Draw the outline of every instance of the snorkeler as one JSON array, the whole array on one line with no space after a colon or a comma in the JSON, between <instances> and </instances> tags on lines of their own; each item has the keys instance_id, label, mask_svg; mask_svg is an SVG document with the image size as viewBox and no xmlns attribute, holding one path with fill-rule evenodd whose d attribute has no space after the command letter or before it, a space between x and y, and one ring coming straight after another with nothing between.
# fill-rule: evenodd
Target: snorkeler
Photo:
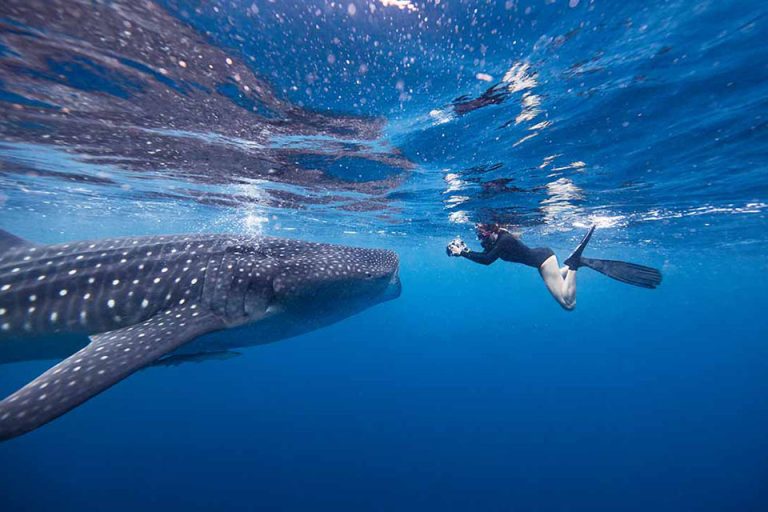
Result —
<instances>
[{"instance_id":1,"label":"snorkeler","mask_svg":"<svg viewBox=\"0 0 768 512\"><path fill-rule=\"evenodd\" d=\"M591 227L580 243L573 252L564 262L565 266L559 267L557 257L550 248L530 248L523 243L520 238L497 224L476 224L476 233L485 252L472 252L463 241L457 238L448 244L446 251L449 256L464 257L477 263L488 265L499 259L537 268L550 293L565 310L573 310L576 303L576 272L580 267L585 266L625 283L646 288L654 288L660 284L662 277L658 270L633 263L611 260L602 260L582 257L582 254L594 231L595 226Z\"/></svg>"}]
</instances>

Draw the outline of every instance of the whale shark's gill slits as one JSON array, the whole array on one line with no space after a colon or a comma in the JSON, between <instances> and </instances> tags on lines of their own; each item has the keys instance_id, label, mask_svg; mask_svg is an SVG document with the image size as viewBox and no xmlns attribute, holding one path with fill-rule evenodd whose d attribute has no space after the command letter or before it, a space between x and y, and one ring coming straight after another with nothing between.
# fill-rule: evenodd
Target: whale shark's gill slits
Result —
<instances>
[{"instance_id":1,"label":"whale shark's gill slits","mask_svg":"<svg viewBox=\"0 0 768 512\"><path fill-rule=\"evenodd\" d=\"M266 306L272 291L271 285L272 273L275 263L258 250L240 250L236 247L228 247L225 251L209 259L201 302L232 324L238 324L249 320L255 312L258 316Z\"/></svg>"},{"instance_id":2,"label":"whale shark's gill slits","mask_svg":"<svg viewBox=\"0 0 768 512\"><path fill-rule=\"evenodd\" d=\"M253 260L246 255L240 254L233 254L231 273L231 280L230 289L226 301L225 316L228 320L236 322L245 320L246 316L246 309L245 305L246 295L250 284L252 265ZM268 271L264 264L270 260L262 260L259 270L263 273Z\"/></svg>"},{"instance_id":3,"label":"whale shark's gill slits","mask_svg":"<svg viewBox=\"0 0 768 512\"><path fill-rule=\"evenodd\" d=\"M204 306L208 308L221 316L222 310L216 307L216 303L222 295L219 291L224 270L227 264L225 254L211 255L208 259L205 275L200 290L199 302Z\"/></svg>"},{"instance_id":4,"label":"whale shark's gill slits","mask_svg":"<svg viewBox=\"0 0 768 512\"><path fill-rule=\"evenodd\" d=\"M216 314L223 318L227 318L227 311L230 309L229 302L235 300L236 282L235 269L237 268L238 256L236 253L225 253L215 258L219 269L215 274L213 271L207 273L203 291L203 296L204 304L210 308Z\"/></svg>"}]
</instances>

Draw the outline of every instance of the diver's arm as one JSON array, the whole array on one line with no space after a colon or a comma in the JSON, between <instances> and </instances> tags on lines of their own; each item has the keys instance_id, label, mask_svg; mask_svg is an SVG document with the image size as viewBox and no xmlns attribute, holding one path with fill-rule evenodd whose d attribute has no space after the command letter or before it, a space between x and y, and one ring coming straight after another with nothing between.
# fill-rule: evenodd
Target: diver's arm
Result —
<instances>
[{"instance_id":1,"label":"diver's arm","mask_svg":"<svg viewBox=\"0 0 768 512\"><path fill-rule=\"evenodd\" d=\"M490 251L480 252L476 252L467 249L459 255L474 262L485 265L489 265L498 259L500 250L497 243Z\"/></svg>"}]
</instances>

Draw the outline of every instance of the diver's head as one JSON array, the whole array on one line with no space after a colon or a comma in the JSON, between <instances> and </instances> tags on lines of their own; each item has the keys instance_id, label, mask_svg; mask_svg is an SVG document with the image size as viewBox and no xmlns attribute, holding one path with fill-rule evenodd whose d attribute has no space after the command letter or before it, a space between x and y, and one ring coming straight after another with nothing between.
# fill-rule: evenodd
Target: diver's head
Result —
<instances>
[{"instance_id":1,"label":"diver's head","mask_svg":"<svg viewBox=\"0 0 768 512\"><path fill-rule=\"evenodd\" d=\"M500 226L497 224L493 224L478 223L475 226L478 239L483 247L483 248L487 249L495 244L499 236Z\"/></svg>"}]
</instances>

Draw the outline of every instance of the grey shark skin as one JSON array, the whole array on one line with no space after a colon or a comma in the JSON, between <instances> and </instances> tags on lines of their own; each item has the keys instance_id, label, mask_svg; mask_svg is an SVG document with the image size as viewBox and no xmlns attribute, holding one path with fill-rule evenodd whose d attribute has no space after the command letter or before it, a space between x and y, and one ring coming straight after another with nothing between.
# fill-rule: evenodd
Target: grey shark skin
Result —
<instances>
[{"instance_id":1,"label":"grey shark skin","mask_svg":"<svg viewBox=\"0 0 768 512\"><path fill-rule=\"evenodd\" d=\"M210 353L276 341L338 321L375 304L399 296L398 257L393 251L357 248L268 237L247 237L224 235L183 235L108 239L43 246L33 244L0 230L0 363L70 356L0 402L0 440L10 439L49 422L140 369L172 355ZM216 331L246 326L240 335L215 336Z\"/></svg>"}]
</instances>

